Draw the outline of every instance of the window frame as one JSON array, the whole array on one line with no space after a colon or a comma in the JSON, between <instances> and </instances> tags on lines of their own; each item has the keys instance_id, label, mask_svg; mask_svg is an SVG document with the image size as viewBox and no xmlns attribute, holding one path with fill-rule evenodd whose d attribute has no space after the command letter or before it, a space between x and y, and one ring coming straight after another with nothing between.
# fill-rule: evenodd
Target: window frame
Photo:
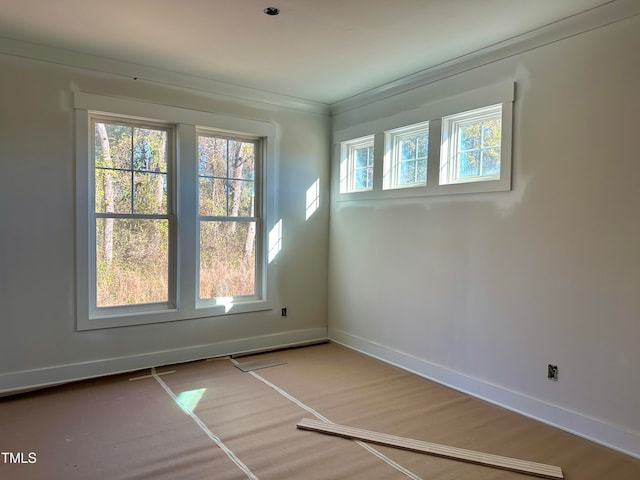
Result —
<instances>
[{"instance_id":1,"label":"window frame","mask_svg":"<svg viewBox=\"0 0 640 480\"><path fill-rule=\"evenodd\" d=\"M459 168L459 138L461 126L480 122L498 117L502 120L502 104L498 104L450 115L442 118L442 136L440 158L440 168L439 185L446 185L457 184L473 182L495 181L500 179L500 174L490 175L479 175L463 178L458 175ZM502 170L502 150L500 156L500 170ZM496 148L494 147L484 147L480 145L479 150L486 148ZM502 143L502 131L501 134L501 141L500 150Z\"/></svg>"},{"instance_id":2,"label":"window frame","mask_svg":"<svg viewBox=\"0 0 640 480\"><path fill-rule=\"evenodd\" d=\"M168 235L168 283L167 300L162 302L140 303L128 305L102 306L97 306L97 263L94 259L90 264L89 282L90 308L93 317L103 317L134 312L152 312L175 308L176 302L175 288L176 278L176 270L175 240L176 230L175 199L175 129L173 125L166 123L102 113L88 112L90 138L89 163L89 172L91 183L89 200L90 222L89 231L90 253L93 259L97 257L96 246L97 219L101 218L124 219L165 219L169 222ZM167 132L167 209L166 214L132 213L120 213L98 212L96 208L95 180L96 176L95 153L96 149L95 138L95 123L105 123L142 128L147 127ZM130 172L134 174L135 170L132 164ZM132 208L134 200L132 190L131 195Z\"/></svg>"},{"instance_id":3,"label":"window frame","mask_svg":"<svg viewBox=\"0 0 640 480\"><path fill-rule=\"evenodd\" d=\"M231 314L273 310L268 287L268 272L271 267L267 262L266 253L268 246L267 231L278 223L276 194L277 150L278 135L276 124L134 100L77 92L74 96L76 138L75 142L76 188L76 327L78 331L185 320ZM93 133L90 116L127 119L134 122L148 122L152 124L171 125L175 133L172 196L176 226L172 235L175 243L175 255L172 263L175 297L165 304L147 304L96 309L92 268L95 263L95 231L93 203L95 199L94 188L95 176L91 164L93 160ZM260 227L256 229L256 280L260 289L254 298L219 298L212 302L199 302L197 286L198 263L195 253L198 249L197 205L198 191L197 172L197 128L213 131L226 135L249 138L259 138L261 143L262 169L259 180L261 189L260 202L262 213ZM262 254L258 260L258 243Z\"/></svg>"},{"instance_id":4,"label":"window frame","mask_svg":"<svg viewBox=\"0 0 640 480\"><path fill-rule=\"evenodd\" d=\"M340 186L340 193L355 193L372 191L374 187L373 185L375 158L376 151L375 146L375 139L373 135L366 136L346 141L341 143ZM367 166L363 168L367 171L371 169L372 177L371 187L359 188L355 188L356 178L356 172L357 168L355 162L355 157L356 151L364 148L372 148L371 157L372 163L369 167L369 156L367 159Z\"/></svg>"},{"instance_id":5,"label":"window frame","mask_svg":"<svg viewBox=\"0 0 640 480\"><path fill-rule=\"evenodd\" d=\"M425 162L425 178L424 182L417 181L412 183L399 184L399 170L403 161L401 158L401 141L409 137L419 136L425 134L430 138L429 121L419 123L406 126L384 132L385 148L383 186L383 190L390 190L408 188L426 187L428 181L429 151L429 140L427 143L427 154L424 158ZM415 162L417 163L421 157L416 157Z\"/></svg>"},{"instance_id":6,"label":"window frame","mask_svg":"<svg viewBox=\"0 0 640 480\"><path fill-rule=\"evenodd\" d=\"M457 194L498 192L511 190L513 117L513 103L515 99L515 82L508 81L434 100L412 109L396 113L392 115L361 123L333 132L334 155L340 162L336 169L340 172L340 176L334 176L333 198L338 201L371 200ZM501 164L499 177L480 181L440 184L440 166L441 162L443 121L446 117L500 104L502 129L501 136ZM426 185L393 188L389 178L390 170L389 133L415 127L428 122L429 128L429 136ZM341 145L365 136L374 137L376 150L374 168L373 191L345 192L339 188L343 178L343 157Z\"/></svg>"},{"instance_id":7,"label":"window frame","mask_svg":"<svg viewBox=\"0 0 640 480\"><path fill-rule=\"evenodd\" d=\"M202 221L222 221L255 222L255 235L256 241L255 246L254 279L254 295L240 295L236 298L242 298L244 302L260 301L263 288L263 278L262 274L265 255L265 243L256 240L263 237L263 191L262 173L264 162L264 156L263 139L255 136L241 135L232 135L218 130L198 127L195 132L198 140L201 136L246 142L254 144L254 210L252 216L241 216L235 217L227 215L223 216L205 215L200 214L200 197L198 193L197 214L197 237L200 238ZM196 257L198 270L196 289L196 304L198 308L203 308L227 304L230 297L215 297L201 298L200 291L201 274L200 273L201 249L199 246ZM202 176L198 170L198 180ZM225 177L228 181L233 177Z\"/></svg>"}]
</instances>

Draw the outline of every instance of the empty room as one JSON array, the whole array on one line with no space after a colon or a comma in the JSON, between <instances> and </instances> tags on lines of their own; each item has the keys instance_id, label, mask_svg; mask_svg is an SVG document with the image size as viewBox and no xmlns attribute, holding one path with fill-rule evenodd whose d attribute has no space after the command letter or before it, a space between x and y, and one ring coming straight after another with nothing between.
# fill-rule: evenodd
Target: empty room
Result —
<instances>
[{"instance_id":1,"label":"empty room","mask_svg":"<svg viewBox=\"0 0 640 480\"><path fill-rule=\"evenodd\" d=\"M73 479L168 479L261 480L316 479L513 480L539 478L635 480L640 478L640 273L640 147L637 116L640 106L640 0L279 0L110 0L0 0L0 478L10 480Z\"/></svg>"}]
</instances>

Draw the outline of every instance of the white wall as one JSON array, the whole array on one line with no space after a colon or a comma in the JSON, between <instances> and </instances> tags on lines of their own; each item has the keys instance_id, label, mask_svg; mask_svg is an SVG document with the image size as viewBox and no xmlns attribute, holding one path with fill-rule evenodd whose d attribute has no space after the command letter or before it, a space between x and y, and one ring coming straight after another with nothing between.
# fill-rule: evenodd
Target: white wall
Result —
<instances>
[{"instance_id":1,"label":"white wall","mask_svg":"<svg viewBox=\"0 0 640 480\"><path fill-rule=\"evenodd\" d=\"M511 80L518 84L514 106L513 188L511 192L348 202L332 200L330 228L329 333L331 338L465 391L625 451L640 457L640 260L640 205L638 183L640 172L638 113L640 109L640 17L634 17L498 61L410 91L335 115L334 132L476 88ZM547 363L559 365L559 382L546 379Z\"/></svg>"},{"instance_id":2,"label":"white wall","mask_svg":"<svg viewBox=\"0 0 640 480\"><path fill-rule=\"evenodd\" d=\"M198 92L134 81L128 78L0 54L0 391L47 383L320 338L327 338L327 277L329 189L329 119L327 115ZM268 288L275 310L160 324L79 332L75 331L75 201L73 93L79 91L128 98L276 123L279 133L278 156L278 217L283 221L283 248L268 270ZM306 190L320 177L321 199L320 209L306 221ZM280 307L288 307L288 317L280 317Z\"/></svg>"}]
</instances>

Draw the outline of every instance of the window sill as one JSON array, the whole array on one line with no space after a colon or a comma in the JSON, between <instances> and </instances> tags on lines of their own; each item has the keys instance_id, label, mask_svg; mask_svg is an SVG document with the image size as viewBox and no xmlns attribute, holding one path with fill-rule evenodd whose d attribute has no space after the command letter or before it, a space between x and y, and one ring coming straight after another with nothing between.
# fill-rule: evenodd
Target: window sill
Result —
<instances>
[{"instance_id":1,"label":"window sill","mask_svg":"<svg viewBox=\"0 0 640 480\"><path fill-rule=\"evenodd\" d=\"M273 310L272 303L262 300L234 303L220 304L198 308L180 310L173 308L158 310L151 310L140 312L103 313L99 314L94 313L90 316L79 317L77 323L77 331L83 331L143 325L198 319Z\"/></svg>"},{"instance_id":2,"label":"window sill","mask_svg":"<svg viewBox=\"0 0 640 480\"><path fill-rule=\"evenodd\" d=\"M439 196L445 195L498 192L511 190L510 178L497 180L455 183L444 185L422 187L418 186L360 192L342 193L337 194L335 200L338 202L379 200L401 198Z\"/></svg>"}]
</instances>

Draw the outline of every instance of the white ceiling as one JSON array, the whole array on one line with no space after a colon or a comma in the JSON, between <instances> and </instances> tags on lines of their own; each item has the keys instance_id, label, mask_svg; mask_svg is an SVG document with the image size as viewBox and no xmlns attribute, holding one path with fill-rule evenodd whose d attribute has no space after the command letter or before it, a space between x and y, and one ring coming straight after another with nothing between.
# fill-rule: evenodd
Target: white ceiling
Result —
<instances>
[{"instance_id":1,"label":"white ceiling","mask_svg":"<svg viewBox=\"0 0 640 480\"><path fill-rule=\"evenodd\" d=\"M312 101L331 104L392 81L612 1L610 0L64 0L0 0L0 37L34 43L157 68ZM267 16L262 11L269 6L280 8L280 16Z\"/></svg>"}]
</instances>

